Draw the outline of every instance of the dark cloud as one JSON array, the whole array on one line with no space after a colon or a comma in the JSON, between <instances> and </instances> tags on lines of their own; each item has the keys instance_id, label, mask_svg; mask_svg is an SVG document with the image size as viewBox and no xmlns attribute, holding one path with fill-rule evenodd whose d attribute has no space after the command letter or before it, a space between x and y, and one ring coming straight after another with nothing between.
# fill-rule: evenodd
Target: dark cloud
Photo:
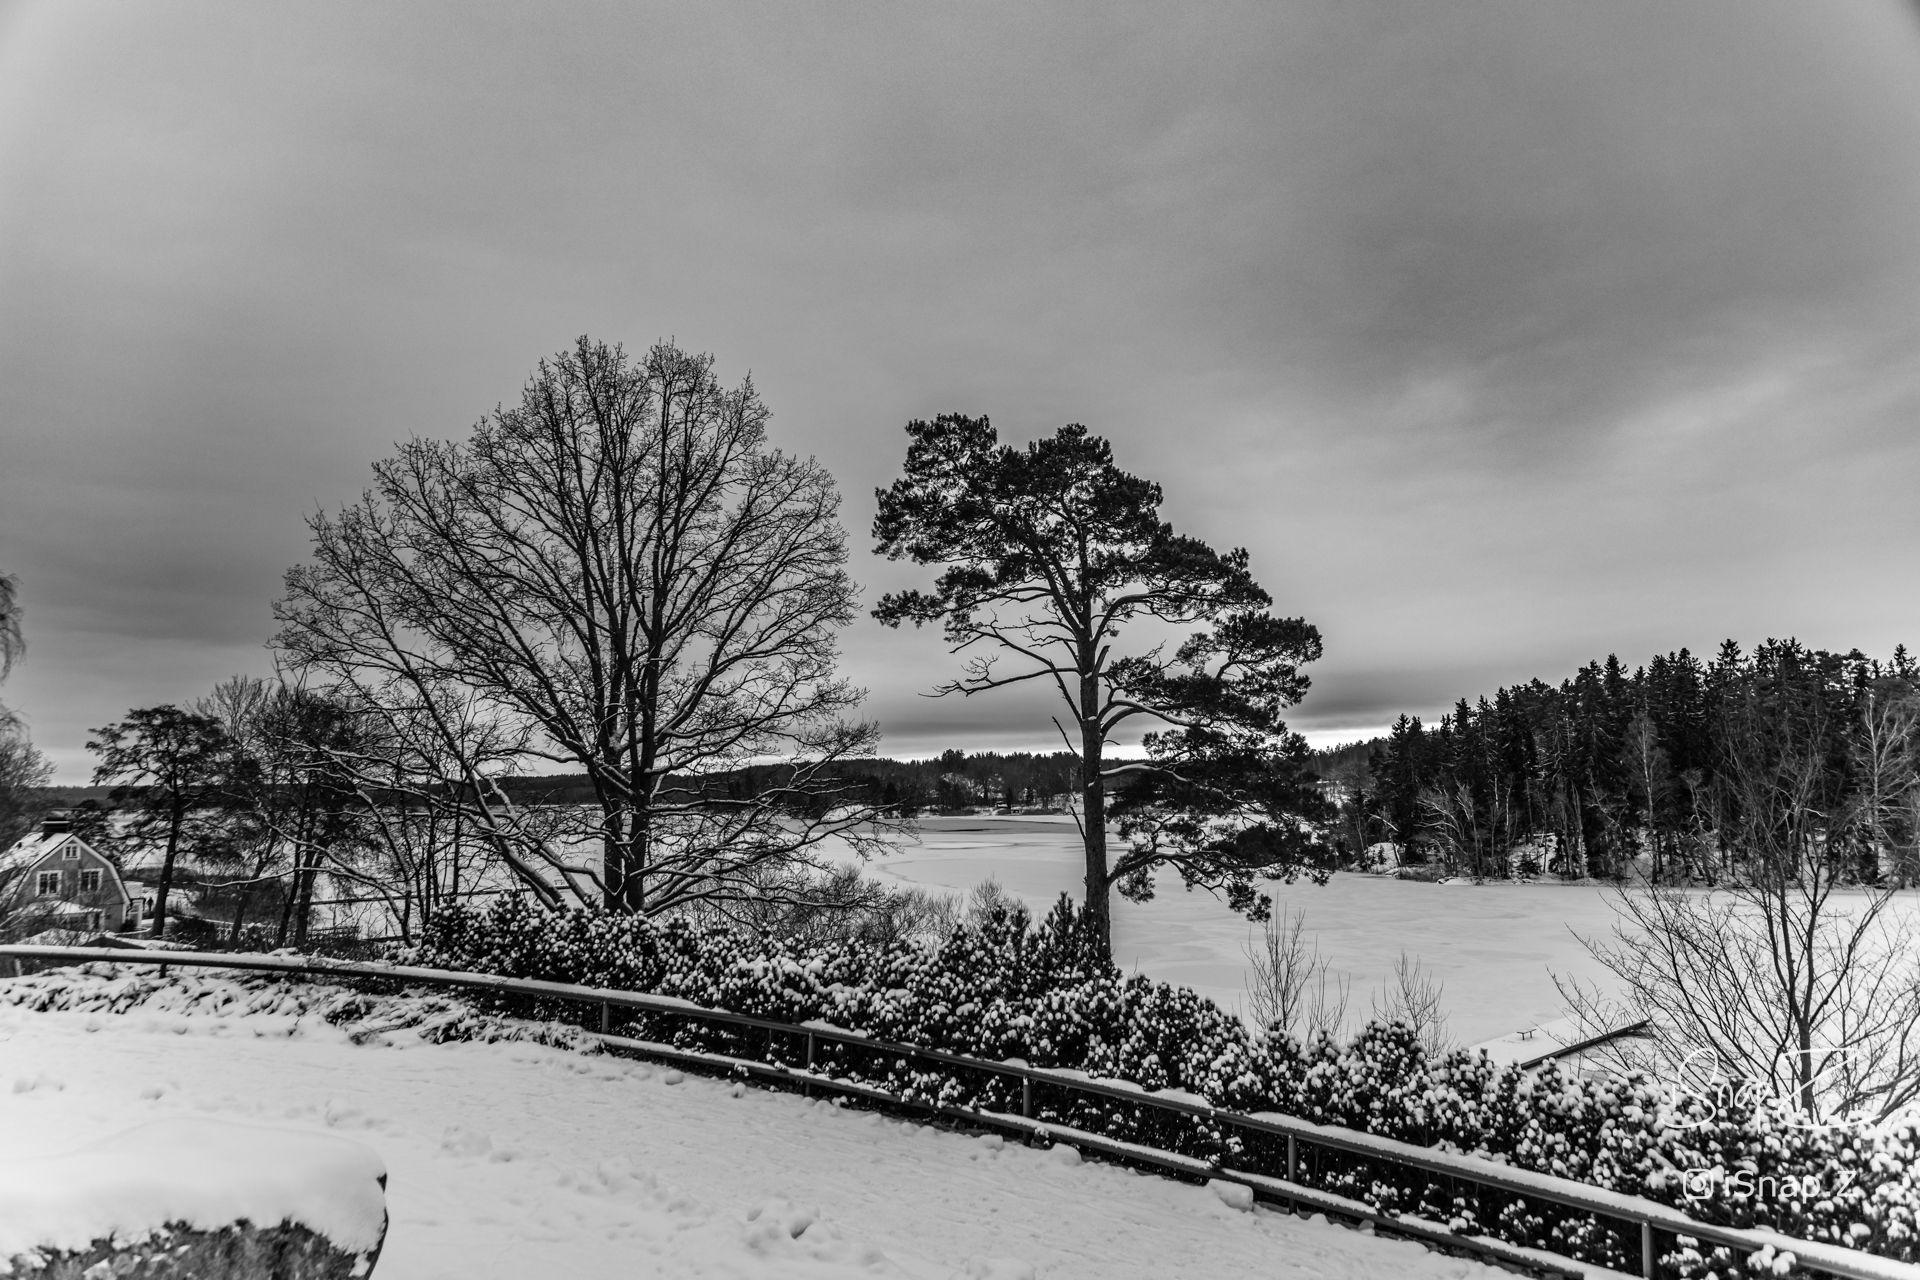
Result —
<instances>
[{"instance_id":1,"label":"dark cloud","mask_svg":"<svg viewBox=\"0 0 1920 1280\"><path fill-rule=\"evenodd\" d=\"M584 330L640 345L671 334L760 383L783 444L818 455L842 478L861 580L878 590L916 577L864 555L872 492L898 466L906 419L949 409L989 413L1010 439L1085 420L1164 486L1175 522L1225 545L1244 544L1283 607L1321 625L1329 651L1299 722L1333 735L1617 650L1625 657L1775 633L1883 651L1913 635L1920 610L1894 583L1916 548L1920 166L1920 27L1904 5L1361 3L1159 6L446 6L18 5L0 15L0 566L21 576L33 651L6 689L71 778L84 771L83 731L134 704L189 697L237 666L262 669L278 572L301 555L304 513L348 500L397 437L456 434L516 389L535 360ZM896 748L1051 742L1040 703L919 699L951 667L936 638L860 625L845 648Z\"/></svg>"}]
</instances>

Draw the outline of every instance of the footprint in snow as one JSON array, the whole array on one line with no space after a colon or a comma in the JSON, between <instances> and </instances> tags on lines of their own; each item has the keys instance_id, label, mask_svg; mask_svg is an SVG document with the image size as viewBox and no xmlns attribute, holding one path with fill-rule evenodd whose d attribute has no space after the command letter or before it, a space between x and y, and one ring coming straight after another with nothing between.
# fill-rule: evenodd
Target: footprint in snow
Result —
<instances>
[{"instance_id":1,"label":"footprint in snow","mask_svg":"<svg viewBox=\"0 0 1920 1280\"><path fill-rule=\"evenodd\" d=\"M489 1134L467 1130L456 1126L447 1129L442 1137L440 1145L442 1151L457 1156L471 1158L486 1158L492 1155L493 1147Z\"/></svg>"},{"instance_id":2,"label":"footprint in snow","mask_svg":"<svg viewBox=\"0 0 1920 1280\"><path fill-rule=\"evenodd\" d=\"M965 1260L960 1271L955 1273L951 1280L1035 1280L1036 1271L1033 1265L1022 1260L1009 1258L985 1258L973 1257Z\"/></svg>"},{"instance_id":3,"label":"footprint in snow","mask_svg":"<svg viewBox=\"0 0 1920 1280\"><path fill-rule=\"evenodd\" d=\"M744 1241L750 1250L757 1253L779 1253L791 1249L791 1241L798 1241L818 1220L818 1210L798 1208L781 1199L775 1199L754 1206L747 1211Z\"/></svg>"}]
</instances>

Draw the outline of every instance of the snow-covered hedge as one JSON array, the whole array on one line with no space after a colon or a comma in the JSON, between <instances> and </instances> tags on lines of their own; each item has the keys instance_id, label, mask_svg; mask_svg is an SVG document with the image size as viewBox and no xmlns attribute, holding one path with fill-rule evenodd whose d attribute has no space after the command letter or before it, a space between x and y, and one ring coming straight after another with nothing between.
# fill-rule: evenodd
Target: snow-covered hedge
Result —
<instances>
[{"instance_id":1,"label":"snow-covered hedge","mask_svg":"<svg viewBox=\"0 0 1920 1280\"><path fill-rule=\"evenodd\" d=\"M58 968L0 982L0 1004L36 1011L255 1018L255 1034L270 1026L291 1035L299 1034L303 1020L312 1019L336 1027L355 1043L366 1043L403 1033L434 1044L456 1041L527 1041L578 1052L599 1052L600 1044L576 1026L503 1017L476 1010L470 1002L444 993L371 992L327 984L312 984L268 974L178 969L164 977L154 969L128 969L102 963Z\"/></svg>"},{"instance_id":2,"label":"snow-covered hedge","mask_svg":"<svg viewBox=\"0 0 1920 1280\"><path fill-rule=\"evenodd\" d=\"M1196 1095L1231 1112L1272 1111L1487 1158L1674 1205L1705 1221L1774 1231L1920 1262L1920 1132L1911 1124L1880 1133L1793 1129L1748 1108L1673 1102L1645 1078L1579 1079L1551 1064L1527 1073L1462 1051L1431 1061L1407 1027L1374 1024L1348 1045L1254 1036L1242 1022L1189 990L1122 973L1096 957L1067 898L1038 926L1019 908L996 911L935 947L838 945L803 951L771 939L588 911L549 914L519 899L499 900L488 912L446 909L431 922L407 963L665 994L717 1008L794 1023L817 1020L875 1037L994 1060L1012 1059ZM1478 1192L1336 1152L1308 1150L1301 1180L1349 1196L1618 1268L1637 1262L1638 1241L1597 1222L1501 1193ZM1260 1172L1284 1173L1284 1147L1259 1135L1118 1100L1099 1100L1035 1090L1039 1117ZM921 1070L896 1057L838 1047L818 1065L922 1100L1017 1111L1018 1083L984 1073ZM797 1057L798 1047L720 1025L639 1015L615 1030L753 1057ZM1727 1262L1681 1245L1664 1259L1677 1275L1704 1276ZM577 1017L577 1011L533 1008L544 1016Z\"/></svg>"}]
</instances>

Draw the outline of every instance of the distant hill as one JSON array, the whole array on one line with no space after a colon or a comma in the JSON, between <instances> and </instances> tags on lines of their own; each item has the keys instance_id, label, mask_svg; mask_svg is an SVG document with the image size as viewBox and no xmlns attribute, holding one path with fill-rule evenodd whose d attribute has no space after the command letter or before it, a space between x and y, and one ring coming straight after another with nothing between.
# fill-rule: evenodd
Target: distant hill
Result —
<instances>
[{"instance_id":1,"label":"distant hill","mask_svg":"<svg viewBox=\"0 0 1920 1280\"><path fill-rule=\"evenodd\" d=\"M39 788L38 792L56 807L71 807L89 799L106 802L113 788L109 786L91 786L61 785Z\"/></svg>"}]
</instances>

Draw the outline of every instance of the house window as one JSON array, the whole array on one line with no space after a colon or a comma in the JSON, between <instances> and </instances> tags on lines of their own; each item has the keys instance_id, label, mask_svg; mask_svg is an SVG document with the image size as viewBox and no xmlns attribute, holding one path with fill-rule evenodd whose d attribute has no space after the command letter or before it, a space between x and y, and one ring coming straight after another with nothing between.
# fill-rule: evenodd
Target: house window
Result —
<instances>
[{"instance_id":1,"label":"house window","mask_svg":"<svg viewBox=\"0 0 1920 1280\"><path fill-rule=\"evenodd\" d=\"M57 895L60 891L61 872L57 871L42 871L37 874L36 892L40 895Z\"/></svg>"},{"instance_id":2,"label":"house window","mask_svg":"<svg viewBox=\"0 0 1920 1280\"><path fill-rule=\"evenodd\" d=\"M77 861L80 857L78 846L70 843L64 849L62 854L63 860L70 861Z\"/></svg>"},{"instance_id":3,"label":"house window","mask_svg":"<svg viewBox=\"0 0 1920 1280\"><path fill-rule=\"evenodd\" d=\"M79 874L79 887L81 892L86 893L98 892L101 887L102 872L98 869L82 870Z\"/></svg>"}]
</instances>

